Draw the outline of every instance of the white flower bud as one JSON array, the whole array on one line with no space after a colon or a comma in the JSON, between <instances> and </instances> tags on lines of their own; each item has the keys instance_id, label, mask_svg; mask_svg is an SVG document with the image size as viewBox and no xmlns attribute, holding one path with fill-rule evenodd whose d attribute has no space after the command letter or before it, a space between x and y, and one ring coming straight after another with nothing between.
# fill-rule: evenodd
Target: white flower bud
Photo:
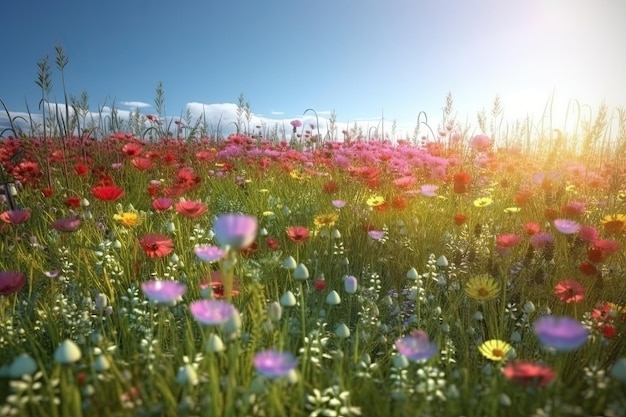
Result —
<instances>
[{"instance_id":1,"label":"white flower bud","mask_svg":"<svg viewBox=\"0 0 626 417\"><path fill-rule=\"evenodd\" d=\"M309 272L307 268L304 264L300 263L301 264L298 264L293 274L294 279L302 281L307 280L309 277Z\"/></svg>"},{"instance_id":2,"label":"white flower bud","mask_svg":"<svg viewBox=\"0 0 626 417\"><path fill-rule=\"evenodd\" d=\"M9 376L12 378L19 379L26 375L32 375L37 371L38 367L35 361L30 355L25 353L15 358L9 368Z\"/></svg>"},{"instance_id":3,"label":"white flower bud","mask_svg":"<svg viewBox=\"0 0 626 417\"><path fill-rule=\"evenodd\" d=\"M55 351L54 356L54 360L58 363L62 365L68 365L76 362L80 360L82 356L81 351L77 344L70 340L66 339L59 345Z\"/></svg>"},{"instance_id":4,"label":"white flower bud","mask_svg":"<svg viewBox=\"0 0 626 417\"><path fill-rule=\"evenodd\" d=\"M297 266L297 262L296 261L292 256L288 256L283 262L282 267L289 270L295 270Z\"/></svg>"},{"instance_id":5,"label":"white flower bud","mask_svg":"<svg viewBox=\"0 0 626 417\"><path fill-rule=\"evenodd\" d=\"M92 366L94 370L95 371L99 373L102 372L106 371L110 368L110 364L106 357L102 355L98 355L95 360Z\"/></svg>"},{"instance_id":6,"label":"white flower bud","mask_svg":"<svg viewBox=\"0 0 626 417\"><path fill-rule=\"evenodd\" d=\"M225 346L222 340L219 335L212 333L208 338L205 343L205 351L208 353L217 353L221 352L225 350Z\"/></svg>"},{"instance_id":7,"label":"white flower bud","mask_svg":"<svg viewBox=\"0 0 626 417\"><path fill-rule=\"evenodd\" d=\"M331 305L337 305L341 303L341 299L338 293L334 290L332 290L327 296L325 300L326 304Z\"/></svg>"},{"instance_id":8,"label":"white flower bud","mask_svg":"<svg viewBox=\"0 0 626 417\"><path fill-rule=\"evenodd\" d=\"M346 338L350 337L350 330L348 326L344 323L339 323L336 327L335 331L335 335L339 338Z\"/></svg>"},{"instance_id":9,"label":"white flower bud","mask_svg":"<svg viewBox=\"0 0 626 417\"><path fill-rule=\"evenodd\" d=\"M296 299L294 295L291 291L287 291L281 296L280 301L281 306L286 307L292 307L296 305Z\"/></svg>"},{"instance_id":10,"label":"white flower bud","mask_svg":"<svg viewBox=\"0 0 626 417\"><path fill-rule=\"evenodd\" d=\"M410 280L415 280L419 279L419 275L415 268L411 268L407 273L406 277Z\"/></svg>"},{"instance_id":11,"label":"white flower bud","mask_svg":"<svg viewBox=\"0 0 626 417\"><path fill-rule=\"evenodd\" d=\"M178 370L176 378L177 383L181 385L195 386L199 382L196 370L192 365L188 364L181 366Z\"/></svg>"}]
</instances>

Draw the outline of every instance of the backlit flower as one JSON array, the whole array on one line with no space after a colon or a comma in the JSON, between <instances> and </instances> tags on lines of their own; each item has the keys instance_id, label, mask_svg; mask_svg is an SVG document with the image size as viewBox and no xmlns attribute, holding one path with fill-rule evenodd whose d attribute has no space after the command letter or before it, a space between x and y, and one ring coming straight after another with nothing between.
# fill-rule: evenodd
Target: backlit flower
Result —
<instances>
[{"instance_id":1,"label":"backlit flower","mask_svg":"<svg viewBox=\"0 0 626 417\"><path fill-rule=\"evenodd\" d=\"M544 316L538 319L534 325L534 332L542 344L548 347L553 348L559 351L572 351L580 347L587 341L589 333L588 329L583 326L579 321L569 317Z\"/></svg>"},{"instance_id":2,"label":"backlit flower","mask_svg":"<svg viewBox=\"0 0 626 417\"><path fill-rule=\"evenodd\" d=\"M508 248L516 246L521 240L521 239L518 235L514 234L503 234L505 235L500 235L496 237L496 242L498 246Z\"/></svg>"},{"instance_id":3,"label":"backlit flower","mask_svg":"<svg viewBox=\"0 0 626 417\"><path fill-rule=\"evenodd\" d=\"M366 201L366 204L371 207L376 207L381 205L385 203L385 201L384 197L377 195L369 197Z\"/></svg>"},{"instance_id":4,"label":"backlit flower","mask_svg":"<svg viewBox=\"0 0 626 417\"><path fill-rule=\"evenodd\" d=\"M626 230L626 214L615 214L613 215L608 215L603 218L600 222L607 233L615 234Z\"/></svg>"},{"instance_id":5,"label":"backlit flower","mask_svg":"<svg viewBox=\"0 0 626 417\"><path fill-rule=\"evenodd\" d=\"M421 330L414 330L411 334L398 339L395 343L398 352L413 361L426 361L437 353L438 349L434 342L430 342L427 334Z\"/></svg>"},{"instance_id":6,"label":"backlit flower","mask_svg":"<svg viewBox=\"0 0 626 417\"><path fill-rule=\"evenodd\" d=\"M9 210L4 212L0 214L0 218L3 222L16 225L23 223L29 219L31 215L30 210L26 209L17 209L13 210Z\"/></svg>"},{"instance_id":7,"label":"backlit flower","mask_svg":"<svg viewBox=\"0 0 626 417\"><path fill-rule=\"evenodd\" d=\"M572 234L576 233L580 230L581 226L580 224L572 220L566 219L555 219L553 223L556 229L560 232L564 234Z\"/></svg>"},{"instance_id":8,"label":"backlit flower","mask_svg":"<svg viewBox=\"0 0 626 417\"><path fill-rule=\"evenodd\" d=\"M107 185L103 186L99 186L93 187L91 191L93 196L103 201L115 201L119 199L125 195L124 190L116 186L112 185Z\"/></svg>"},{"instance_id":9,"label":"backlit flower","mask_svg":"<svg viewBox=\"0 0 626 417\"><path fill-rule=\"evenodd\" d=\"M459 226L463 225L467 220L467 216L461 213L456 213L453 218L456 225Z\"/></svg>"},{"instance_id":10,"label":"backlit flower","mask_svg":"<svg viewBox=\"0 0 626 417\"><path fill-rule=\"evenodd\" d=\"M479 207L485 207L490 205L493 203L493 199L492 199L489 197L480 197L482 198L475 199L473 202L474 206Z\"/></svg>"},{"instance_id":11,"label":"backlit flower","mask_svg":"<svg viewBox=\"0 0 626 417\"><path fill-rule=\"evenodd\" d=\"M167 255L172 252L174 247L173 242L170 238L164 235L158 234L146 234L140 239L140 243L145 253L151 258L158 258L163 257Z\"/></svg>"},{"instance_id":12,"label":"backlit flower","mask_svg":"<svg viewBox=\"0 0 626 417\"><path fill-rule=\"evenodd\" d=\"M213 225L214 239L223 247L227 247L237 250L249 247L254 241L256 237L258 228L258 222L256 217L239 214L226 214L218 216Z\"/></svg>"},{"instance_id":13,"label":"backlit flower","mask_svg":"<svg viewBox=\"0 0 626 417\"><path fill-rule=\"evenodd\" d=\"M226 251L218 246L206 244L204 245L199 245L194 248L194 252L199 259L203 261L211 263L218 261L222 259L226 256Z\"/></svg>"},{"instance_id":14,"label":"backlit flower","mask_svg":"<svg viewBox=\"0 0 626 417\"><path fill-rule=\"evenodd\" d=\"M166 304L174 303L186 292L187 286L176 281L168 280L151 280L142 283L141 288L145 296L153 302Z\"/></svg>"},{"instance_id":15,"label":"backlit flower","mask_svg":"<svg viewBox=\"0 0 626 417\"><path fill-rule=\"evenodd\" d=\"M171 198L165 197L161 197L153 200L151 204L153 209L157 211L163 211L167 210L171 207L173 202Z\"/></svg>"},{"instance_id":16,"label":"backlit flower","mask_svg":"<svg viewBox=\"0 0 626 417\"><path fill-rule=\"evenodd\" d=\"M543 387L553 381L556 375L554 371L551 367L537 363L521 361L514 361L505 365L502 370L505 377L510 380L524 386L532 386Z\"/></svg>"},{"instance_id":17,"label":"backlit flower","mask_svg":"<svg viewBox=\"0 0 626 417\"><path fill-rule=\"evenodd\" d=\"M195 301L189 305L190 312L199 323L206 325L215 325L215 326L224 324L230 320L232 316L237 313L236 308L231 304L225 301L213 299L205 299L201 300Z\"/></svg>"},{"instance_id":18,"label":"backlit flower","mask_svg":"<svg viewBox=\"0 0 626 417\"><path fill-rule=\"evenodd\" d=\"M423 195L427 197L435 197L437 196L436 192L439 187L440 186L429 184L425 184L420 187L421 193Z\"/></svg>"},{"instance_id":19,"label":"backlit flower","mask_svg":"<svg viewBox=\"0 0 626 417\"><path fill-rule=\"evenodd\" d=\"M539 249L544 248L549 245L553 244L554 240L553 236L546 232L540 232L530 237L530 242L534 249Z\"/></svg>"},{"instance_id":20,"label":"backlit flower","mask_svg":"<svg viewBox=\"0 0 626 417\"><path fill-rule=\"evenodd\" d=\"M329 228L333 226L338 219L339 218L339 214L335 213L329 213L327 214L321 214L314 217L314 223L316 227L320 228L325 227Z\"/></svg>"},{"instance_id":21,"label":"backlit flower","mask_svg":"<svg viewBox=\"0 0 626 417\"><path fill-rule=\"evenodd\" d=\"M203 203L199 201L182 200L178 203L175 206L176 211L186 217L194 218L199 216L203 214L208 211L208 207Z\"/></svg>"},{"instance_id":22,"label":"backlit flower","mask_svg":"<svg viewBox=\"0 0 626 417\"><path fill-rule=\"evenodd\" d=\"M497 339L492 339L484 342L478 348L480 353L486 358L493 361L500 361L504 360L511 349L511 345L504 341Z\"/></svg>"},{"instance_id":23,"label":"backlit flower","mask_svg":"<svg viewBox=\"0 0 626 417\"><path fill-rule=\"evenodd\" d=\"M486 150L490 147L492 143L491 139L487 136L483 134L481 134L474 136L470 141L470 146L476 150L478 151L482 151Z\"/></svg>"},{"instance_id":24,"label":"backlit flower","mask_svg":"<svg viewBox=\"0 0 626 417\"><path fill-rule=\"evenodd\" d=\"M286 231L288 238L293 242L297 244L301 244L305 242L309 237L309 232L307 228L302 226L289 226Z\"/></svg>"},{"instance_id":25,"label":"backlit flower","mask_svg":"<svg viewBox=\"0 0 626 417\"><path fill-rule=\"evenodd\" d=\"M0 295L7 296L19 292L24 286L26 282L26 276L22 273L15 271L0 271Z\"/></svg>"},{"instance_id":26,"label":"backlit flower","mask_svg":"<svg viewBox=\"0 0 626 417\"><path fill-rule=\"evenodd\" d=\"M269 378L276 378L285 376L295 369L298 363L297 359L290 352L281 352L271 349L255 353L253 360L253 364L257 372Z\"/></svg>"},{"instance_id":27,"label":"backlit flower","mask_svg":"<svg viewBox=\"0 0 626 417\"><path fill-rule=\"evenodd\" d=\"M500 284L494 280L491 276L485 274L472 277L465 285L464 289L467 296L473 299L481 301L490 300L496 298L500 292Z\"/></svg>"},{"instance_id":28,"label":"backlit flower","mask_svg":"<svg viewBox=\"0 0 626 417\"><path fill-rule=\"evenodd\" d=\"M585 289L578 281L574 280L563 280L556 284L554 291L555 295L562 301L566 303L576 303L582 301L585 297Z\"/></svg>"}]
</instances>

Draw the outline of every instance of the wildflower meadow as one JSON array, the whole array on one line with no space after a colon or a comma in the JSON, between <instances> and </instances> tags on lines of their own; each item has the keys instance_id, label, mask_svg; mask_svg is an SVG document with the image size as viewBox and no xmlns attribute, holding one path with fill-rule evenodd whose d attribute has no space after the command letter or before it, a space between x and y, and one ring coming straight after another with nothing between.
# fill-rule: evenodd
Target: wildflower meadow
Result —
<instances>
[{"instance_id":1,"label":"wildflower meadow","mask_svg":"<svg viewBox=\"0 0 626 417\"><path fill-rule=\"evenodd\" d=\"M237 126L237 133L222 136L186 119L168 119L161 111L165 95L159 85L155 102L158 114L84 121L85 106L73 98L42 121L10 119L0 143L0 416L626 416L626 109L587 109L572 101L566 126L555 126L550 118L503 123L497 99L490 113L480 113L475 123L455 121L452 98L448 96L440 121L417 119L429 133L405 138L365 135L354 130L292 122L293 131L282 132ZM50 66L42 59L37 80L44 101L51 93ZM68 59L58 49L57 68L62 72Z\"/></svg>"}]
</instances>

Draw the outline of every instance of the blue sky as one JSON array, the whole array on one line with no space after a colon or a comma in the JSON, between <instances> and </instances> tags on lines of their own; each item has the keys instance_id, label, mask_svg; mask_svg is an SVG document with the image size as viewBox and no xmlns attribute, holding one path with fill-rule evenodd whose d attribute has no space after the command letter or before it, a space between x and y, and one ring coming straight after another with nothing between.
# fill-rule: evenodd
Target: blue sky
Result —
<instances>
[{"instance_id":1,"label":"blue sky","mask_svg":"<svg viewBox=\"0 0 626 417\"><path fill-rule=\"evenodd\" d=\"M107 0L14 0L3 5L3 61L0 80L0 97L12 111L25 111L24 100L35 110L42 91L35 85L38 61L47 54L54 70L55 46L61 43L70 60L65 72L67 91L76 96L86 89L93 110L114 100L118 107L132 109L123 103L144 103L152 106L141 109L146 114L154 111L154 90L159 81L164 82L166 113L178 116L189 103L235 103L241 92L249 102L253 113L268 119L293 119L310 107L325 115L335 109L340 121L371 120L374 125L384 112L386 124L394 120L411 130L420 111L426 111L436 124L447 93L452 92L459 120L473 122L477 110L489 109L496 94L503 99L506 118L522 117L527 111L538 117L553 90L563 112L570 98L596 108L603 99L611 106L624 105L626 94L625 1L616 0L449 0L429 1L407 0L211 0ZM62 101L61 77L54 71L52 100Z\"/></svg>"}]
</instances>

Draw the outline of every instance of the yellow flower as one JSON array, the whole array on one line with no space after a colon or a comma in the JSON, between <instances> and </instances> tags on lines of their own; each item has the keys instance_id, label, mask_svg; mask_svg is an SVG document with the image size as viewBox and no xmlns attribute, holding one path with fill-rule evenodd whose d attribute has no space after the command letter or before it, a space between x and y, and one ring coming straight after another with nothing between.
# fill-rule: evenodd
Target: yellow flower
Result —
<instances>
[{"instance_id":1,"label":"yellow flower","mask_svg":"<svg viewBox=\"0 0 626 417\"><path fill-rule=\"evenodd\" d=\"M298 180L303 180L308 178L308 175L305 174L294 169L290 173L291 178Z\"/></svg>"},{"instance_id":2,"label":"yellow flower","mask_svg":"<svg viewBox=\"0 0 626 417\"><path fill-rule=\"evenodd\" d=\"M319 228L325 227L329 228L333 226L338 219L340 214L336 213L329 213L327 214L323 214L315 216L314 221L315 226Z\"/></svg>"},{"instance_id":3,"label":"yellow flower","mask_svg":"<svg viewBox=\"0 0 626 417\"><path fill-rule=\"evenodd\" d=\"M464 290L468 297L479 301L490 300L498 296L500 292L500 285L490 275L479 275L471 278L466 284Z\"/></svg>"},{"instance_id":4,"label":"yellow flower","mask_svg":"<svg viewBox=\"0 0 626 417\"><path fill-rule=\"evenodd\" d=\"M118 221L128 228L133 227L139 224L140 220L139 215L135 212L121 212L123 213L116 214L113 216L114 220Z\"/></svg>"},{"instance_id":5,"label":"yellow flower","mask_svg":"<svg viewBox=\"0 0 626 417\"><path fill-rule=\"evenodd\" d=\"M265 211L261 214L265 217L269 217L272 218L276 217L275 213L272 211Z\"/></svg>"},{"instance_id":6,"label":"yellow flower","mask_svg":"<svg viewBox=\"0 0 626 417\"><path fill-rule=\"evenodd\" d=\"M520 212L522 208L513 206L514 207L509 207L504 210L505 213L510 213L508 214L516 213Z\"/></svg>"},{"instance_id":7,"label":"yellow flower","mask_svg":"<svg viewBox=\"0 0 626 417\"><path fill-rule=\"evenodd\" d=\"M384 197L377 195L368 198L366 202L368 206L374 207L379 206L385 203L385 201Z\"/></svg>"},{"instance_id":8,"label":"yellow flower","mask_svg":"<svg viewBox=\"0 0 626 417\"><path fill-rule=\"evenodd\" d=\"M493 203L493 199L492 199L489 197L482 197L477 199L473 201L474 206L479 207L485 207L490 205Z\"/></svg>"},{"instance_id":9,"label":"yellow flower","mask_svg":"<svg viewBox=\"0 0 626 417\"><path fill-rule=\"evenodd\" d=\"M486 358L493 361L503 361L511 349L511 345L504 341L497 339L493 339L483 342L478 348L481 354Z\"/></svg>"},{"instance_id":10,"label":"yellow flower","mask_svg":"<svg viewBox=\"0 0 626 417\"><path fill-rule=\"evenodd\" d=\"M618 233L626 230L626 215L622 214L616 214L612 215L608 215L604 217L601 221L601 223L607 233Z\"/></svg>"}]
</instances>

